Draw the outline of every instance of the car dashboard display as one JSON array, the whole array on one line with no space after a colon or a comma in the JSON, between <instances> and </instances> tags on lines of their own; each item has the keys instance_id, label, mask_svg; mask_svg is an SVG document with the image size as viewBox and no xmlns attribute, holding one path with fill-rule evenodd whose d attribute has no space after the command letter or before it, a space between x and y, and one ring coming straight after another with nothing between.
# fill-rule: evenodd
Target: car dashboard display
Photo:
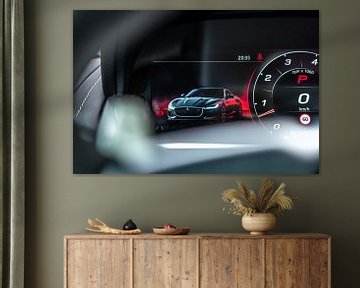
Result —
<instances>
[{"instance_id":1,"label":"car dashboard display","mask_svg":"<svg viewBox=\"0 0 360 288\"><path fill-rule=\"evenodd\" d=\"M74 173L182 173L319 174L319 26L318 11L74 11Z\"/></svg>"}]
</instances>

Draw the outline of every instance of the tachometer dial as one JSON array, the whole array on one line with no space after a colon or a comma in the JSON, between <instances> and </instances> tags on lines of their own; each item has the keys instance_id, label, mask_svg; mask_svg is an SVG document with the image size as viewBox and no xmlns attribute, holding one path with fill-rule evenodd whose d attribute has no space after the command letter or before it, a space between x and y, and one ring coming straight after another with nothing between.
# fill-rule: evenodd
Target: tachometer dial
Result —
<instances>
[{"instance_id":1,"label":"tachometer dial","mask_svg":"<svg viewBox=\"0 0 360 288\"><path fill-rule=\"evenodd\" d=\"M307 127L312 125L318 121L319 105L319 54L314 52L306 51L290 51L275 57L268 62L260 71L255 79L254 86L251 97L253 115L272 133L283 129L287 123L296 121L300 126Z\"/></svg>"}]
</instances>

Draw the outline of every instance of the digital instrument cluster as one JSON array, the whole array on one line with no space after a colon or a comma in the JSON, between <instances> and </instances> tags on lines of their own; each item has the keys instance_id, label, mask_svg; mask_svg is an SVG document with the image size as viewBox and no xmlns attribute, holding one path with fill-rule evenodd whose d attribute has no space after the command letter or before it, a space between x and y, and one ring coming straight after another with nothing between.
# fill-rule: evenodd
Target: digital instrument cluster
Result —
<instances>
[{"instance_id":1,"label":"digital instrument cluster","mask_svg":"<svg viewBox=\"0 0 360 288\"><path fill-rule=\"evenodd\" d=\"M292 127L308 128L318 126L319 104L319 67L320 61L318 51L313 49L252 49L252 51L238 55L226 58L209 58L205 60L192 59L162 60L154 60L152 70L152 104L160 132L197 125L219 123L237 120L246 121L252 120L254 125L260 124L271 134L287 131L291 132Z\"/></svg>"},{"instance_id":2,"label":"digital instrument cluster","mask_svg":"<svg viewBox=\"0 0 360 288\"><path fill-rule=\"evenodd\" d=\"M249 96L249 101L252 111L252 115L272 133L281 130L283 125L281 118L287 119L296 120L300 126L308 126L318 122L319 104L319 53L312 51L298 50L300 51L288 51L270 59L263 65L254 78L252 90Z\"/></svg>"}]
</instances>

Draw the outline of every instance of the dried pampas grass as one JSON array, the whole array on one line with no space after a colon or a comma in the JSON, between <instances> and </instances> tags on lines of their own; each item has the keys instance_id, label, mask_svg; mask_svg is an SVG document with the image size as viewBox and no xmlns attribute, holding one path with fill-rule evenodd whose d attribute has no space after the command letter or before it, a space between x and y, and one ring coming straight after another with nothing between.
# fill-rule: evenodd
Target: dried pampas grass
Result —
<instances>
[{"instance_id":1,"label":"dried pampas grass","mask_svg":"<svg viewBox=\"0 0 360 288\"><path fill-rule=\"evenodd\" d=\"M293 209L294 205L294 198L291 197L285 194L286 185L283 183L274 191L274 184L273 180L267 178L262 180L260 185L258 194L254 191L248 189L242 181L237 181L238 189L233 188L225 190L222 194L222 199L226 202L230 204L229 213L240 216L243 215L249 215L257 213L266 213L283 214L287 210Z\"/></svg>"}]
</instances>

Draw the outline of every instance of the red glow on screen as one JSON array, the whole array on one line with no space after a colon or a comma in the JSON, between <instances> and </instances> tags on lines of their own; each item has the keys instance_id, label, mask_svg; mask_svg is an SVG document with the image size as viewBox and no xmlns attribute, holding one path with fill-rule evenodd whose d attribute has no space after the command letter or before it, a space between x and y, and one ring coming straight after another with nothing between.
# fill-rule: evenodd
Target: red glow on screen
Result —
<instances>
[{"instance_id":1,"label":"red glow on screen","mask_svg":"<svg viewBox=\"0 0 360 288\"><path fill-rule=\"evenodd\" d=\"M262 61L264 58L262 53L260 52L259 52L256 58L257 61Z\"/></svg>"},{"instance_id":2,"label":"red glow on screen","mask_svg":"<svg viewBox=\"0 0 360 288\"><path fill-rule=\"evenodd\" d=\"M174 98L166 98L159 100L155 100L155 98L152 102L152 106L156 117L158 118L162 118L166 117L168 109L168 105L171 101Z\"/></svg>"},{"instance_id":3,"label":"red glow on screen","mask_svg":"<svg viewBox=\"0 0 360 288\"><path fill-rule=\"evenodd\" d=\"M253 77L256 71L256 69L254 69L246 85L246 88L244 93L240 98L242 105L243 110L242 115L245 118L253 119L251 120L254 121L250 108L250 88Z\"/></svg>"},{"instance_id":4,"label":"red glow on screen","mask_svg":"<svg viewBox=\"0 0 360 288\"><path fill-rule=\"evenodd\" d=\"M308 80L308 75L304 74L299 74L297 78L297 84L301 84L301 82L303 82L307 80Z\"/></svg>"},{"instance_id":5,"label":"red glow on screen","mask_svg":"<svg viewBox=\"0 0 360 288\"><path fill-rule=\"evenodd\" d=\"M162 117L166 115L166 111L162 110L159 110L155 111L156 116L158 117Z\"/></svg>"}]
</instances>

